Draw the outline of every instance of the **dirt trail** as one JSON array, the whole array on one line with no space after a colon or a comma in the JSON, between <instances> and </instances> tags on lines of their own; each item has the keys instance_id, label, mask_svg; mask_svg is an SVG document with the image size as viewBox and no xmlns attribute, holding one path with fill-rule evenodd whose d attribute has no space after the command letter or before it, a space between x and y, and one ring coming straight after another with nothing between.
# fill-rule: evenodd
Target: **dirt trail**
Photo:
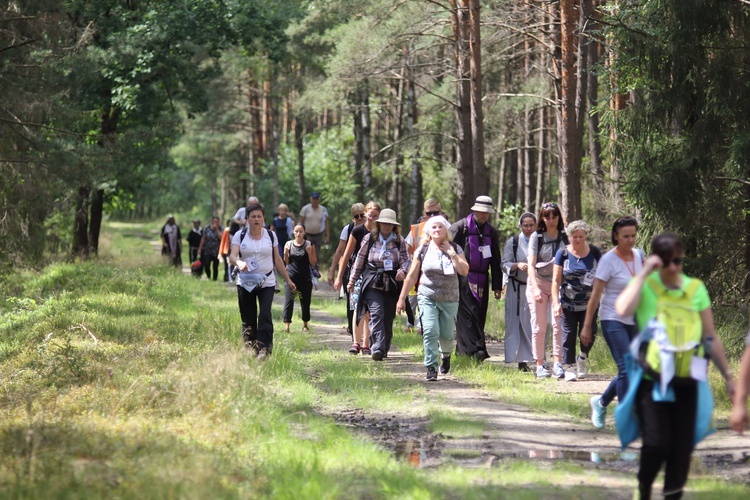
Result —
<instances>
[{"instance_id":1,"label":"dirt trail","mask_svg":"<svg viewBox=\"0 0 750 500\"><path fill-rule=\"evenodd\" d=\"M424 366L399 350L395 345L384 363L407 384L421 384L441 402L441 407L456 417L483 421L486 426L481 437L472 439L428 435L424 429L427 420L405 415L368 415L357 409L352 409L333 416L341 423L355 428L367 426L369 436L403 455L416 465L431 467L449 463L465 466L489 466L499 458L519 458L549 460L571 460L597 468L635 472L637 468L637 448L631 448L623 455L613 425L613 415L608 415L607 428L599 431L589 424L547 413L534 413L527 408L506 404L487 393L462 381L451 374L441 376L438 382L426 383ZM750 437L737 435L725 428L703 441L696 452L696 469L726 479L747 481L750 476ZM351 345L350 337L344 334L344 322L321 311L312 310L313 341L323 348L345 351ZM593 376L587 380L573 382L541 383L540 388L562 395L572 392L590 395L601 394L609 382L609 377ZM486 362L503 363L502 342L493 342L488 347L492 358ZM335 292L325 283L320 283L316 296L335 297ZM618 478L608 478L610 487L619 488ZM622 497L629 497L633 490L625 488ZM373 437L373 426L379 431ZM725 427L727 422L718 422Z\"/></svg>"}]
</instances>

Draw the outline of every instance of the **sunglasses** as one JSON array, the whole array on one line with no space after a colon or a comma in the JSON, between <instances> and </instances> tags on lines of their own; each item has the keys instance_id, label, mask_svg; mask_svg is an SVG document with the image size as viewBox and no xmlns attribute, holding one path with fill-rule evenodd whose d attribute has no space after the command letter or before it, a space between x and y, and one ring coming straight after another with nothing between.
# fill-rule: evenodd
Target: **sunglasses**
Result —
<instances>
[{"instance_id":1,"label":"sunglasses","mask_svg":"<svg viewBox=\"0 0 750 500\"><path fill-rule=\"evenodd\" d=\"M558 205L554 203L544 203L541 208L544 210L551 209L558 209Z\"/></svg>"},{"instance_id":2,"label":"sunglasses","mask_svg":"<svg viewBox=\"0 0 750 500\"><path fill-rule=\"evenodd\" d=\"M362 219L366 217L366 215L364 213L354 214L353 217L355 219Z\"/></svg>"},{"instance_id":3,"label":"sunglasses","mask_svg":"<svg viewBox=\"0 0 750 500\"><path fill-rule=\"evenodd\" d=\"M679 266L683 264L684 258L680 257L676 257L670 260L666 261L665 262L665 267L669 266L670 264L674 264L675 266Z\"/></svg>"},{"instance_id":4,"label":"sunglasses","mask_svg":"<svg viewBox=\"0 0 750 500\"><path fill-rule=\"evenodd\" d=\"M438 210L439 211L427 211L426 210L425 215L429 217L436 216L437 216L441 214L442 213Z\"/></svg>"}]
</instances>

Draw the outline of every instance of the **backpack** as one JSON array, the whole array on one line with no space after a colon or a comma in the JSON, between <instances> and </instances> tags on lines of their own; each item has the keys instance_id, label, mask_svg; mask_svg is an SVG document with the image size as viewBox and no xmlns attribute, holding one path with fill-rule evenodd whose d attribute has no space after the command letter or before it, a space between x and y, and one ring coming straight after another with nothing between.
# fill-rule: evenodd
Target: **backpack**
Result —
<instances>
[{"instance_id":1,"label":"backpack","mask_svg":"<svg viewBox=\"0 0 750 500\"><path fill-rule=\"evenodd\" d=\"M560 241L562 241L566 247L570 243L567 234L564 230L560 230L558 234L557 238L553 241L547 243L554 243L558 246ZM544 235L543 231L537 230L537 244L536 255L538 256L541 249L544 244ZM515 243L514 254L517 247L518 241L516 237Z\"/></svg>"},{"instance_id":2,"label":"backpack","mask_svg":"<svg viewBox=\"0 0 750 500\"><path fill-rule=\"evenodd\" d=\"M428 241L421 246L419 254L420 266L420 278L422 274L421 267L421 263L423 263L424 258L428 250L430 242ZM450 243L454 250L455 251L457 252L459 248L459 245L454 242L451 241ZM456 271L456 275L459 276L457 272Z\"/></svg>"},{"instance_id":3,"label":"backpack","mask_svg":"<svg viewBox=\"0 0 750 500\"><path fill-rule=\"evenodd\" d=\"M240 234L239 246L240 248L238 258L242 258L241 248L241 244L245 237L248 229L246 225L242 230ZM268 228L264 227L265 232L267 233L269 237L272 242L272 246L279 244L274 235Z\"/></svg>"},{"instance_id":4,"label":"backpack","mask_svg":"<svg viewBox=\"0 0 750 500\"><path fill-rule=\"evenodd\" d=\"M655 293L657 297L657 310L655 319L664 326L668 340L668 344L660 343L655 339L650 340L640 352L639 362L650 376L658 375L661 371L661 364L660 353L664 351L673 353L675 367L674 376L689 379L692 356L697 355L703 355L704 351L702 343L702 325L700 313L694 309L692 302L702 282L694 277L678 297L671 293L661 282L656 272L647 278L646 282Z\"/></svg>"}]
</instances>

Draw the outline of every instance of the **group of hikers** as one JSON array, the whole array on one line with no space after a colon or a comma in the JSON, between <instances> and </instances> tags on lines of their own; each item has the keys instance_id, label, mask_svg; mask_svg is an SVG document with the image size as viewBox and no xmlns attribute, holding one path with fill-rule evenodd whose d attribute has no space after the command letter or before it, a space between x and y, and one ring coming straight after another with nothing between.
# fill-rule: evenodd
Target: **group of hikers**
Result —
<instances>
[{"instance_id":1,"label":"group of hikers","mask_svg":"<svg viewBox=\"0 0 750 500\"><path fill-rule=\"evenodd\" d=\"M665 463L664 497L680 498L686 481L694 446L713 430L711 419L713 401L708 384L708 361L712 360L723 377L735 407L729 422L740 433L748 421L746 402L750 385L750 334L736 391L721 339L716 334L708 292L703 282L682 273L685 251L681 238L668 232L653 238L648 256L635 246L639 222L632 216L615 219L611 232L612 249L605 253L586 240L592 228L582 221L565 222L557 204L543 203L538 216L528 211L519 217L519 231L501 247L498 230L489 222L495 212L491 197L479 195L467 216L451 224L437 199L427 199L421 219L403 232L395 211L372 201L351 206L351 222L342 228L327 280L347 298L348 331L353 340L349 353L369 355L374 361L383 361L390 353L396 314L407 313L407 326L418 329L423 338L426 379L433 382L450 371L452 353L473 357L480 363L489 357L484 330L490 296L500 300L505 289L505 361L542 379L553 377L570 380L588 375L590 353L598 332L597 323L619 372L603 393L590 399L592 425L603 429L608 407L617 396L615 419L623 447L640 435L642 441L637 496L649 499L654 478ZM289 331L294 299L301 298L303 331L309 332L311 285L321 242L328 243L327 211L319 203L319 193L313 193L311 204L301 210L300 224L288 223L287 206L281 206L270 230L265 225L265 208L254 198L234 218L241 228L232 235L227 264L235 268L244 347L254 356L265 359L273 349L272 298L278 289L276 272L285 280L284 330ZM552 360L548 365L545 350L548 326L552 333ZM167 253L175 241L169 231L162 231ZM197 252L208 250L205 227Z\"/></svg>"}]
</instances>

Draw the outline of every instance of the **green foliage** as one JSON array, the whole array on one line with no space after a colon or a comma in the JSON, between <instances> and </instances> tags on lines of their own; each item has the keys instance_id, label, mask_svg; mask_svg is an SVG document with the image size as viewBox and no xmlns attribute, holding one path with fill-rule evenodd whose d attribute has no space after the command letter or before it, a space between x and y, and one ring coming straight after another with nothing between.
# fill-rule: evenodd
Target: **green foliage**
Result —
<instances>
[{"instance_id":1,"label":"green foliage","mask_svg":"<svg viewBox=\"0 0 750 500\"><path fill-rule=\"evenodd\" d=\"M745 276L750 268L746 250L749 243L747 229L748 190L739 182L750 178L747 159L748 104L750 91L746 83L745 53L737 48L746 46L749 33L745 8L718 1L702 2L690 0L637 3L624 3L611 12L609 33L615 41L616 70L620 93L629 90L635 98L630 107L606 119L616 127L615 141L608 145L626 176L624 188L629 200L643 213L647 234L668 230L682 234L687 246L686 272L704 278L714 300L746 309L744 293L749 283Z\"/></svg>"}]
</instances>

